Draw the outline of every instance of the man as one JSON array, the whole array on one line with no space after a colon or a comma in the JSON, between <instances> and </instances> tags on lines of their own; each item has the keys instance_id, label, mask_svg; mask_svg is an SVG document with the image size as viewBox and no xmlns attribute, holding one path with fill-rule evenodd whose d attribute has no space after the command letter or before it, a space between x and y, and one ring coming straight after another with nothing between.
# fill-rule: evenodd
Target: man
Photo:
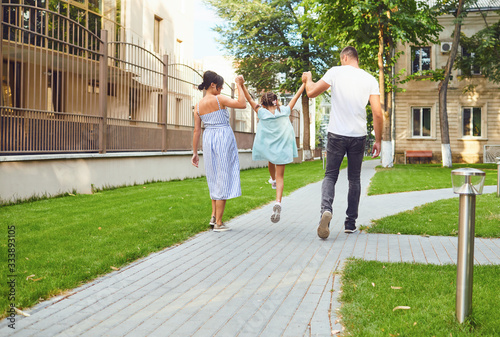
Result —
<instances>
[{"instance_id":1,"label":"man","mask_svg":"<svg viewBox=\"0 0 500 337\"><path fill-rule=\"evenodd\" d=\"M361 188L360 177L361 167L365 148L367 131L366 122L366 106L369 101L372 110L375 135L375 142L372 153L374 159L380 154L383 117L381 109L379 88L377 80L367 72L359 68L357 50L352 47L345 47L340 54L341 65L329 69L322 79L315 83L310 72L303 73L302 80L306 85L307 95L311 98L316 97L331 87L331 109L328 130L327 161L325 175L322 185L321 218L317 232L319 237L323 239L328 238L330 232L329 225L332 218L332 207L339 170L345 154L347 154L348 165L347 169L349 183L347 215L344 224L346 233L355 233Z\"/></svg>"}]
</instances>

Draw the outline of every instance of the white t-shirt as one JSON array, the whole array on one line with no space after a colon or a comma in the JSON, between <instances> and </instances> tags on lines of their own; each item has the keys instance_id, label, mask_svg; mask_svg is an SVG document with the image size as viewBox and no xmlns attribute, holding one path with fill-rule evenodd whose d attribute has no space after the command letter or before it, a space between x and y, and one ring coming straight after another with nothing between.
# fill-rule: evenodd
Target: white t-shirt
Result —
<instances>
[{"instance_id":1,"label":"white t-shirt","mask_svg":"<svg viewBox=\"0 0 500 337\"><path fill-rule=\"evenodd\" d=\"M376 79L364 70L348 65L332 67L321 79L331 86L331 106L330 119L328 129L329 132L339 135L353 137L360 137L367 135L366 116L366 105L368 104L370 95L380 95L378 83Z\"/></svg>"}]
</instances>

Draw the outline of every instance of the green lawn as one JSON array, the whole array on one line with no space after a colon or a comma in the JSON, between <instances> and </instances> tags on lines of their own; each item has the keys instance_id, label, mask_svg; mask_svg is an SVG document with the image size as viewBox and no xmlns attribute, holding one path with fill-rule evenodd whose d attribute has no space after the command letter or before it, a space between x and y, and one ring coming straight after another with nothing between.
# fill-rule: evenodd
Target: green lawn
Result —
<instances>
[{"instance_id":1,"label":"green lawn","mask_svg":"<svg viewBox=\"0 0 500 337\"><path fill-rule=\"evenodd\" d=\"M451 170L461 167L474 167L486 172L485 185L497 185L497 166L493 164L466 164L461 165L455 164L452 169L432 164L422 164L420 165L396 165L391 169L378 168L376 173L371 182L369 189L371 195L400 192L444 188L451 188ZM372 233L389 233L396 234L456 236L458 227L458 198L452 198L429 203L411 210L373 221L373 225L364 229ZM495 193L476 196L476 221L475 234L479 237L500 237L500 200Z\"/></svg>"},{"instance_id":2,"label":"green lawn","mask_svg":"<svg viewBox=\"0 0 500 337\"><path fill-rule=\"evenodd\" d=\"M500 336L500 318L498 314L498 296L500 289L499 277L500 266L474 266L473 308L472 313L464 324L459 324L455 318L456 266L450 265L443 266L401 263L385 263L352 259L344 265L342 281L342 292L340 296L342 323L346 327L345 335L358 336L496 336ZM409 309L393 310L399 306L411 307ZM401 287L396 289L390 287Z\"/></svg>"},{"instance_id":3,"label":"green lawn","mask_svg":"<svg viewBox=\"0 0 500 337\"><path fill-rule=\"evenodd\" d=\"M372 180L369 188L368 195L374 195L401 192L435 189L448 188L452 188L451 177L451 171L458 168L469 167L480 169L486 173L485 185L497 185L497 164L454 164L454 168L444 168L440 165L434 164L409 164L407 165L396 165L392 168L378 168L376 173Z\"/></svg>"},{"instance_id":4,"label":"green lawn","mask_svg":"<svg viewBox=\"0 0 500 337\"><path fill-rule=\"evenodd\" d=\"M15 225L16 253L16 272L17 276L16 299L18 308L29 307L42 300L76 287L97 277L151 253L181 242L202 231L207 230L211 212L211 206L206 178L161 182L102 191L91 195L79 195L54 198L0 207L0 216L2 223L1 256L0 273L7 276L7 228ZM267 168L241 171L241 181L243 196L227 202L224 221L249 211L275 199L275 192L268 182L269 174ZM321 180L324 175L321 160L286 166L284 196L307 184ZM5 315L8 305L7 296L0 296L0 312ZM2 281L0 288L2 295L8 292L7 283Z\"/></svg>"},{"instance_id":5,"label":"green lawn","mask_svg":"<svg viewBox=\"0 0 500 337\"><path fill-rule=\"evenodd\" d=\"M371 227L365 229L371 233L376 233L422 235L454 236L458 236L458 222L459 202L459 198L453 198L433 202L417 207L412 210L403 212L380 219L374 220ZM500 237L500 200L495 193L476 196L475 237Z\"/></svg>"},{"instance_id":6,"label":"green lawn","mask_svg":"<svg viewBox=\"0 0 500 337\"><path fill-rule=\"evenodd\" d=\"M456 265L440 266L403 263L386 263L352 260L347 262L343 271L342 283L341 307L342 322L346 329L346 335L361 336L500 336L500 319L491 313L498 311L498 303L500 266L474 266L473 312L465 324L459 324L455 318ZM430 203L406 212L376 220L367 232L422 235L457 235L458 223L458 197ZM397 165L391 169L378 169L370 185L370 195L451 187L451 170L437 165ZM500 199L495 194L477 195L476 206L476 220L475 235L483 237L500 237ZM497 165L483 164L474 165L454 165L454 169L465 166L478 168L486 172L486 185L497 185ZM411 309L392 310L398 306L407 306ZM401 287L401 289L394 289L390 287Z\"/></svg>"}]
</instances>

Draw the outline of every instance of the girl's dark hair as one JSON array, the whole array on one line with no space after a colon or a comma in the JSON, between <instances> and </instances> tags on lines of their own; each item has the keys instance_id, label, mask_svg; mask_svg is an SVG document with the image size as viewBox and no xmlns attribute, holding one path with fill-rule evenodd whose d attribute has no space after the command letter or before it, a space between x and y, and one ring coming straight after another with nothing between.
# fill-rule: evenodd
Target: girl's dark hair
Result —
<instances>
[{"instance_id":1,"label":"girl's dark hair","mask_svg":"<svg viewBox=\"0 0 500 337\"><path fill-rule=\"evenodd\" d=\"M261 98L261 105L265 107L270 107L276 105L279 111L280 111L279 105L278 103L278 99L276 94L272 92L266 92Z\"/></svg>"},{"instance_id":2,"label":"girl's dark hair","mask_svg":"<svg viewBox=\"0 0 500 337\"><path fill-rule=\"evenodd\" d=\"M221 88L223 86L224 82L224 81L223 77L214 72L209 70L209 71L204 72L203 79L203 81L198 87L199 90L205 90L209 88L212 83L215 83L217 88Z\"/></svg>"}]
</instances>

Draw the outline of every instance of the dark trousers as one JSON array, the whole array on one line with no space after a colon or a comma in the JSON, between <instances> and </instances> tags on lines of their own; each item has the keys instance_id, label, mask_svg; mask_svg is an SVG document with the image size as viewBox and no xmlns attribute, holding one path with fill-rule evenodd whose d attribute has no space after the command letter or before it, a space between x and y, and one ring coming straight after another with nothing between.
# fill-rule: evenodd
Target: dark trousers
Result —
<instances>
[{"instance_id":1,"label":"dark trousers","mask_svg":"<svg viewBox=\"0 0 500 337\"><path fill-rule=\"evenodd\" d=\"M338 178L340 166L346 153L348 162L347 170L349 184L348 195L348 204L345 223L355 224L358 214L361 187L360 176L366 141L366 137L349 137L328 133L327 155L325 176L322 185L321 214L327 210L333 213L332 206L335 194L335 186Z\"/></svg>"}]
</instances>

